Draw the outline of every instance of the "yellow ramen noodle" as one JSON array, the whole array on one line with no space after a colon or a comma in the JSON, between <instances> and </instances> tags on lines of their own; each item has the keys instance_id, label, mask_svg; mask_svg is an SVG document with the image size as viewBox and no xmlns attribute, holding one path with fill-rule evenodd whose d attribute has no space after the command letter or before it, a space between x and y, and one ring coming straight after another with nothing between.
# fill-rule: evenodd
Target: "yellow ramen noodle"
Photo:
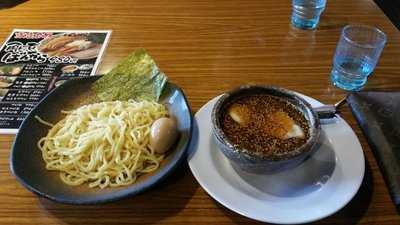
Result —
<instances>
[{"instance_id":1,"label":"yellow ramen noodle","mask_svg":"<svg viewBox=\"0 0 400 225\"><path fill-rule=\"evenodd\" d=\"M48 170L60 171L60 177L67 185L79 185L85 182L89 182L89 187L101 187L99 188L122 186L132 184L140 174L148 173L157 169L164 156L155 154L149 147L150 129L153 122L159 118L169 116L165 106L155 102L145 101L137 102L131 101L117 101L97 103L83 106L73 111L62 111L68 115L54 125L36 117L41 123L52 127L46 137L41 138L38 143Z\"/></svg>"}]
</instances>

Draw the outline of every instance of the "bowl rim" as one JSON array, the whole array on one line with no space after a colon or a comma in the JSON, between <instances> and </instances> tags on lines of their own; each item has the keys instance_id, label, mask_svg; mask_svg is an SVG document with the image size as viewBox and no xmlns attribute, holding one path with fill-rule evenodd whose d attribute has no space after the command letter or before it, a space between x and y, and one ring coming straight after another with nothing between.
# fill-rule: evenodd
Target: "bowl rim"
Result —
<instances>
[{"instance_id":1,"label":"bowl rim","mask_svg":"<svg viewBox=\"0 0 400 225\"><path fill-rule=\"evenodd\" d=\"M281 161L288 160L312 151L320 136L321 125L317 114L309 103L295 92L281 87L270 85L260 85L242 85L223 94L217 101L212 110L211 118L212 122L212 130L215 138L231 151L243 154L246 158L264 161ZM221 114L224 105L230 102L232 98L234 99L241 96L241 93L253 90L267 90L281 93L291 99L301 102L305 107L309 117L308 124L310 128L310 135L307 141L302 145L294 150L285 152L281 154L274 154L271 156L267 156L263 154L252 151L245 148L240 148L231 142L224 133L220 123L219 117ZM292 102L291 102L295 107L299 107ZM275 96L281 98L283 96ZM303 113L303 109L299 111ZM313 121L314 126L311 125Z\"/></svg>"}]
</instances>

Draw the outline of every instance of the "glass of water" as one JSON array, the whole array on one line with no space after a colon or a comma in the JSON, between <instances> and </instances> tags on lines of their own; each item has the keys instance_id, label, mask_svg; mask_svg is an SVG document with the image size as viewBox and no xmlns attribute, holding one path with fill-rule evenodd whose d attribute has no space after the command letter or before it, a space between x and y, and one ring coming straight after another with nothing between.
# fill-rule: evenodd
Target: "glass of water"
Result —
<instances>
[{"instance_id":1,"label":"glass of water","mask_svg":"<svg viewBox=\"0 0 400 225\"><path fill-rule=\"evenodd\" d=\"M293 8L291 21L294 26L303 29L315 29L318 25L321 13L323 12L326 6L326 0L292 0L292 8Z\"/></svg>"},{"instance_id":2,"label":"glass of water","mask_svg":"<svg viewBox=\"0 0 400 225\"><path fill-rule=\"evenodd\" d=\"M333 60L333 68L331 72L331 79L334 85L340 88L351 91L356 91L361 89L366 84L368 77L374 69L378 61L387 39L385 34L377 28L363 25L348 25L343 28L341 35Z\"/></svg>"}]
</instances>

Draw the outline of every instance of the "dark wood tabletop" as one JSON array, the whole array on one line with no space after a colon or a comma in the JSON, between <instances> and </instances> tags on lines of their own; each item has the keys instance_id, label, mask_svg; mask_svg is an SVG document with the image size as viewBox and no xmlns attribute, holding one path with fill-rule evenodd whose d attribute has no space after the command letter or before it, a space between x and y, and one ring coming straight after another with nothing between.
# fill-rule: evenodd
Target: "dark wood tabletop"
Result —
<instances>
[{"instance_id":1,"label":"dark wood tabletop","mask_svg":"<svg viewBox=\"0 0 400 225\"><path fill-rule=\"evenodd\" d=\"M313 31L296 30L290 26L291 0L152 0L70 0L66 1L30 0L0 10L0 40L5 40L13 28L38 29L112 29L113 33L98 73L107 72L121 59L138 47L144 47L156 60L160 68L168 75L170 80L183 88L194 112L216 95L242 84L253 83L277 85L298 91L326 103L333 103L345 96L346 92L333 87L329 80L333 55L342 26L351 23L366 24L378 27L388 35L388 41L378 65L368 82L365 90L400 90L400 34L372 0L340 0L328 1L326 10L323 14L318 29ZM14 135L0 135L0 224L192 224L257 224L257 222L234 213L213 200L198 184L186 164L182 166L160 185L138 196L112 203L94 206L75 206L58 204L32 194L18 183L9 170L9 156ZM388 191L374 156L355 120L346 105L342 115L355 131L362 145L366 159L366 170L364 180L358 193L350 203L334 215L319 221L314 224L344 224L387 225L400 224L400 217L390 198Z\"/></svg>"}]
</instances>

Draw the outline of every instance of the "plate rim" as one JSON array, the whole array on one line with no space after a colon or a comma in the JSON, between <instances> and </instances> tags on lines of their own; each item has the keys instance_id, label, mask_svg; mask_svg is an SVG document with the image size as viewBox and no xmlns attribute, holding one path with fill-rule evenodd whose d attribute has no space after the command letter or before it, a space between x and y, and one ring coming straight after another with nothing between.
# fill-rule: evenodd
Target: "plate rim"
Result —
<instances>
[{"instance_id":1,"label":"plate rim","mask_svg":"<svg viewBox=\"0 0 400 225\"><path fill-rule=\"evenodd\" d=\"M188 139L180 152L172 162L166 165L155 180L143 181L143 187L139 189L137 188L129 191L129 185L125 190L121 190L121 194L107 198L83 200L55 197L44 192L32 186L22 178L15 171L15 154L16 143L20 135L19 131L13 141L9 158L9 168L12 174L20 184L33 193L51 200L58 203L74 205L88 205L101 204L111 202L113 202L133 196L148 190L168 177L185 159L191 142L193 131L193 122L194 120L192 110L183 89L171 82L167 81L169 85L180 92L188 109L189 126L188 133ZM48 97L58 92L62 91L63 87L69 86L78 81L79 80L96 80L103 76L101 75L94 75L92 76L68 79L63 85L55 88L45 95L45 96L31 111L25 118L21 124L19 130L27 124L27 119L32 117L33 113L35 113L39 107L47 101Z\"/></svg>"},{"instance_id":2,"label":"plate rim","mask_svg":"<svg viewBox=\"0 0 400 225\"><path fill-rule=\"evenodd\" d=\"M287 221L267 220L257 217L247 215L243 210L238 210L237 207L232 207L222 199L205 184L200 181L205 179L198 178L200 175L198 170L195 169L191 162L192 157L195 154L192 146L194 141L198 142L198 137L192 138L188 153L189 155L187 160L191 171L193 175L202 188L215 200L226 208L238 214L243 216L257 221L264 222L279 224L301 224L308 223L320 220L334 214L340 210L348 204L354 197L358 192L364 179L365 173L365 157L363 149L361 144L357 136L354 131L351 127L342 117L338 116L341 122L353 133L356 138L354 143L359 146L361 151L361 162L362 168L360 169L361 175L359 178L358 183L354 185L354 192L346 200L342 202L341 206L329 212L318 217L313 217L309 219L295 222L291 221ZM198 114L208 108L210 104L214 104L223 94L221 94L212 98L199 109L194 116L194 125L199 130L198 124ZM325 105L317 100L309 96L302 94L298 92L294 92L297 94L308 102L307 98L318 104ZM200 129L198 132L200 138ZM197 148L200 143L197 143ZM237 192L242 192L240 191L236 189Z\"/></svg>"}]
</instances>

